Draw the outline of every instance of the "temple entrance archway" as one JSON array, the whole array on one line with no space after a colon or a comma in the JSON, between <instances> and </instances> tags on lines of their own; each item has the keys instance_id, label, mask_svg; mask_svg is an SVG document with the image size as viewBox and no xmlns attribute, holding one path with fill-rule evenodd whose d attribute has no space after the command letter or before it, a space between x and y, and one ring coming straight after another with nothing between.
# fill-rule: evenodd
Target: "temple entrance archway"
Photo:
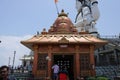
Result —
<instances>
[{"instance_id":1,"label":"temple entrance archway","mask_svg":"<svg viewBox=\"0 0 120 80\"><path fill-rule=\"evenodd\" d=\"M54 55L53 58L53 65L55 63L59 65L60 69L61 70L62 70L62 66L65 66L67 71L68 71L68 73L70 80L74 80L74 66L73 68L74 64L74 55L65 55L61 54L63 55L56 54L58 55Z\"/></svg>"}]
</instances>

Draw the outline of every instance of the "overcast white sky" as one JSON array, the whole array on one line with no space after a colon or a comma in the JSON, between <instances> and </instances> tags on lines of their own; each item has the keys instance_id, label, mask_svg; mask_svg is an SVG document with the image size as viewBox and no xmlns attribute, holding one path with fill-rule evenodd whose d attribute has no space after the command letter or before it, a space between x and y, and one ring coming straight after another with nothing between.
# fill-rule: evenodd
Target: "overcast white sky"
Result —
<instances>
[{"instance_id":1,"label":"overcast white sky","mask_svg":"<svg viewBox=\"0 0 120 80\"><path fill-rule=\"evenodd\" d=\"M25 40L36 34L37 31L41 32L43 28L46 28L48 30L52 24L53 24L57 17L56 6L55 8L54 0L0 0L0 41L1 39L2 43L0 43L0 66L5 64L8 65L9 56L11 59L11 66L14 53L15 50L16 52L16 56L15 65L19 65L20 63L19 59L25 54L29 54L30 50L22 45L20 42L21 40ZM97 28L100 35L119 35L120 31L120 26L119 28L120 22L120 9L119 9L120 7L119 2L120 4L120 0L98 0L99 4L100 13L100 17L98 21L97 22L96 28ZM69 13L69 17L72 21L74 23L77 12L75 8L75 0L58 0L59 2L57 3L59 11L60 12L63 8L66 13Z\"/></svg>"}]
</instances>

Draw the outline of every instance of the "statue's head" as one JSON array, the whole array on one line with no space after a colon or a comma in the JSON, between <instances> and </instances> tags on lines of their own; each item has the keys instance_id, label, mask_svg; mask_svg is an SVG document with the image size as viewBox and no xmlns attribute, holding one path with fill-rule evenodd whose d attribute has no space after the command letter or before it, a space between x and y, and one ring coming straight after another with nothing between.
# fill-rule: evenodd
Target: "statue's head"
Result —
<instances>
[{"instance_id":1,"label":"statue's head","mask_svg":"<svg viewBox=\"0 0 120 80\"><path fill-rule=\"evenodd\" d=\"M76 3L81 3L82 6L88 5L89 6L91 5L91 2L92 0L76 0ZM77 4L76 4L77 5Z\"/></svg>"}]
</instances>

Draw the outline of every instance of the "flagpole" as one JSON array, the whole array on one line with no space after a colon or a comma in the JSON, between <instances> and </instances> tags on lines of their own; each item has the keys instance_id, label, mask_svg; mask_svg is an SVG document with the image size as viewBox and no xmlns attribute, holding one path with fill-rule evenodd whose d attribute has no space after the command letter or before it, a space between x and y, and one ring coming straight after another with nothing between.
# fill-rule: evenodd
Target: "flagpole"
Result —
<instances>
[{"instance_id":1,"label":"flagpole","mask_svg":"<svg viewBox=\"0 0 120 80\"><path fill-rule=\"evenodd\" d=\"M58 7L56 2L55 1L56 11L57 9L57 14L59 14L59 12Z\"/></svg>"}]
</instances>

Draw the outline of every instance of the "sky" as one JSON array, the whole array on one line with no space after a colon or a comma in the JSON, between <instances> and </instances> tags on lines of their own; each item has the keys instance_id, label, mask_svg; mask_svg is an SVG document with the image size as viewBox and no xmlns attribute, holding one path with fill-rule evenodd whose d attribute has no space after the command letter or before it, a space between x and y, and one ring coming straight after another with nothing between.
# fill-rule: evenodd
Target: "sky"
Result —
<instances>
[{"instance_id":1,"label":"sky","mask_svg":"<svg viewBox=\"0 0 120 80\"><path fill-rule=\"evenodd\" d=\"M9 63L9 57L10 59L10 65L14 64L13 63L14 50L15 52L16 50L15 60L15 64L16 66L21 64L21 61L19 60L22 56L30 53L30 50L21 44L20 41L25 40L30 38L37 33L37 31L41 32L45 27L47 31L50 28L56 19L57 17L57 10L55 5L54 0L0 0L0 40L2 41L0 44L0 66L3 65L8 65ZM98 5L100 12L100 17L98 21L97 22L96 27L98 31L101 36L108 35L119 35L120 31L120 26L119 28L120 22L120 9L119 9L120 7L119 2L120 4L120 0L98 0L99 4ZM68 17L70 18L73 23L74 23L77 12L76 8L75 7L75 1L77 0L58 0L57 6L58 8L58 10L60 13L63 8L65 12L65 13L69 13Z\"/></svg>"}]
</instances>

